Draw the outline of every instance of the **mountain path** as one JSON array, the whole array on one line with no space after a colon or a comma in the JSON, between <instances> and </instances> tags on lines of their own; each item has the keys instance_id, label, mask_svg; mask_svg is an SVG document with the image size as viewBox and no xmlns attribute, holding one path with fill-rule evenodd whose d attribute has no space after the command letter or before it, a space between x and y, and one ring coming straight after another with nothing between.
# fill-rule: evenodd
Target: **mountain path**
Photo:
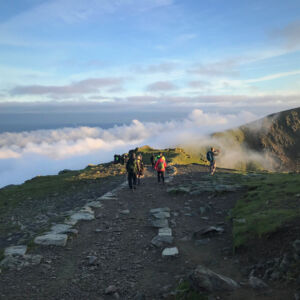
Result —
<instances>
[{"instance_id":1,"label":"mountain path","mask_svg":"<svg viewBox=\"0 0 300 300\"><path fill-rule=\"evenodd\" d=\"M41 264L16 270L8 270L0 274L0 299L61 299L160 299L167 296L176 289L179 281L201 264L220 274L225 275L239 282L247 281L248 275L244 257L232 252L231 224L226 219L228 211L233 207L241 192L226 193L214 196L208 193L195 196L184 194L171 194L166 191L171 186L178 186L186 182L201 180L202 175L208 173L204 166L191 165L178 167L178 173L170 184L158 184L155 173L149 169L136 190L132 191L125 187L117 192L116 199L102 201L104 207L95 209L95 220L79 222L76 226L80 234L69 237L66 247L44 246L35 246L29 251L33 254L41 254L43 258ZM259 299L292 299L292 291L274 283L270 289L256 290L243 286L235 292L217 292L214 299L241 299L246 300ZM158 248L151 245L151 241L157 234L158 229L151 226L149 210L161 207L169 207L171 216L169 222L174 238L172 245ZM192 237L193 233L204 226L215 226L219 224L225 229L224 233L213 236L204 244L197 245ZM162 258L163 248L174 246L179 249L179 256ZM213 208L204 214L199 212L199 207L208 204ZM107 290L109 286L111 293Z\"/></svg>"}]
</instances>

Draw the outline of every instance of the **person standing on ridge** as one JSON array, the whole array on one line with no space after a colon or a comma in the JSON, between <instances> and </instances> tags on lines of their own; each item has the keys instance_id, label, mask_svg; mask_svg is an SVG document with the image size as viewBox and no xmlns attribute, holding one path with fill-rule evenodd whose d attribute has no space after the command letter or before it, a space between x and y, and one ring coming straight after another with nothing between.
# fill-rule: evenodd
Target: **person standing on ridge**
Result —
<instances>
[{"instance_id":1,"label":"person standing on ridge","mask_svg":"<svg viewBox=\"0 0 300 300\"><path fill-rule=\"evenodd\" d=\"M216 170L216 165L215 156L217 156L220 152L221 151L216 149L216 150L212 147L210 151L207 152L207 159L209 162L210 163L209 168L210 175L214 175L214 174Z\"/></svg>"},{"instance_id":2,"label":"person standing on ridge","mask_svg":"<svg viewBox=\"0 0 300 300\"><path fill-rule=\"evenodd\" d=\"M161 179L163 184L164 184L164 178L165 170L167 166L165 158L161 152L158 159L156 162L155 167L156 172L157 170L158 183L160 183L160 179Z\"/></svg>"},{"instance_id":3,"label":"person standing on ridge","mask_svg":"<svg viewBox=\"0 0 300 300\"><path fill-rule=\"evenodd\" d=\"M154 170L155 164L155 158L153 152L150 158L151 163L152 167L153 171Z\"/></svg>"},{"instance_id":4,"label":"person standing on ridge","mask_svg":"<svg viewBox=\"0 0 300 300\"><path fill-rule=\"evenodd\" d=\"M128 175L128 181L129 187L133 192L133 189L136 189L136 183L138 170L136 157L135 153L132 153L130 156L130 157L126 164L126 168Z\"/></svg>"},{"instance_id":5,"label":"person standing on ridge","mask_svg":"<svg viewBox=\"0 0 300 300\"><path fill-rule=\"evenodd\" d=\"M137 183L139 186L140 182L140 178L143 177L144 169L144 165L142 160L142 156L140 153L137 157Z\"/></svg>"}]
</instances>

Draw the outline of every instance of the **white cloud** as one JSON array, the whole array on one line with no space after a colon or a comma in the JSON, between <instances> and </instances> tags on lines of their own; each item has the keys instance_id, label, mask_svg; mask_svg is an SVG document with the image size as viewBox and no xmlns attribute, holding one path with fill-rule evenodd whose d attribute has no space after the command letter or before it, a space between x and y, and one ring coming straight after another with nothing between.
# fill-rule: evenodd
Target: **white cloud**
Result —
<instances>
[{"instance_id":1,"label":"white cloud","mask_svg":"<svg viewBox=\"0 0 300 300\"><path fill-rule=\"evenodd\" d=\"M205 113L201 110L195 109L185 120L156 123L149 122L145 123L135 120L129 125L125 125L112 128L106 130L99 128L82 127L76 128L65 128L54 130L38 130L29 132L13 133L0 133L0 186L12 183L21 182L33 176L44 174L54 174L63 169L68 168L74 169L84 167L89 163L96 163L108 161L112 159L114 153L123 153L134 147L148 144L154 147L170 147L182 144L186 144L199 139L203 139L204 136L211 133L242 124L246 121L251 121L257 117L249 112L242 112L236 115L226 115Z\"/></svg>"},{"instance_id":2,"label":"white cloud","mask_svg":"<svg viewBox=\"0 0 300 300\"><path fill-rule=\"evenodd\" d=\"M266 81L277 79L284 77L296 75L298 75L300 74L300 70L295 70L293 71L277 73L261 77L252 79L244 80L244 82L248 83L252 83Z\"/></svg>"}]
</instances>

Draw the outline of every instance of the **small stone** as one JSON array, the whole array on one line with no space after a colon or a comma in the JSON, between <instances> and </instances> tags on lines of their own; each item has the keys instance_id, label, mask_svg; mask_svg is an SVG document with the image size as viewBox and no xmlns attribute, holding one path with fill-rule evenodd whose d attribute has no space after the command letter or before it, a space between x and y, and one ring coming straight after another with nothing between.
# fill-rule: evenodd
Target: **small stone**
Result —
<instances>
[{"instance_id":1,"label":"small stone","mask_svg":"<svg viewBox=\"0 0 300 300\"><path fill-rule=\"evenodd\" d=\"M231 291L236 289L239 288L239 284L232 279L223 275L218 274L207 268L201 265L198 265L196 269L189 275L189 278L193 287L198 291L207 291L211 292L220 291Z\"/></svg>"},{"instance_id":2,"label":"small stone","mask_svg":"<svg viewBox=\"0 0 300 300\"><path fill-rule=\"evenodd\" d=\"M179 252L177 247L173 247L171 248L165 248L162 253L162 257L170 257L175 256L179 254Z\"/></svg>"},{"instance_id":3,"label":"small stone","mask_svg":"<svg viewBox=\"0 0 300 300\"><path fill-rule=\"evenodd\" d=\"M159 228L158 236L172 236L172 229L168 227L164 227L166 228Z\"/></svg>"},{"instance_id":4,"label":"small stone","mask_svg":"<svg viewBox=\"0 0 300 300\"><path fill-rule=\"evenodd\" d=\"M89 256L87 257L88 259L88 265L94 265L97 260L97 257L95 256Z\"/></svg>"},{"instance_id":5,"label":"small stone","mask_svg":"<svg viewBox=\"0 0 300 300\"><path fill-rule=\"evenodd\" d=\"M127 215L131 212L129 211L131 210L128 209L120 211L120 214Z\"/></svg>"},{"instance_id":6,"label":"small stone","mask_svg":"<svg viewBox=\"0 0 300 300\"><path fill-rule=\"evenodd\" d=\"M223 227L209 226L207 227L205 227L198 231L193 233L194 238L198 239L202 237L203 235L214 234L220 234L224 232L224 228Z\"/></svg>"},{"instance_id":7,"label":"small stone","mask_svg":"<svg viewBox=\"0 0 300 300\"><path fill-rule=\"evenodd\" d=\"M254 276L250 276L249 280L248 282L250 286L254 289L261 289L268 288L268 285L260 279L259 278Z\"/></svg>"},{"instance_id":8,"label":"small stone","mask_svg":"<svg viewBox=\"0 0 300 300\"><path fill-rule=\"evenodd\" d=\"M112 294L116 292L117 290L116 286L115 285L112 285L108 286L105 290L105 294Z\"/></svg>"}]
</instances>

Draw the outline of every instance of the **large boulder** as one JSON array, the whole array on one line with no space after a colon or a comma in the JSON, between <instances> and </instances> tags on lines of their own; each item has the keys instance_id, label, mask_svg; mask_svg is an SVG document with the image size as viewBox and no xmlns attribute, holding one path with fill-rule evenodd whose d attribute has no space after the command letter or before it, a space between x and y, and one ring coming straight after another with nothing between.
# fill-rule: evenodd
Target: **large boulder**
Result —
<instances>
[{"instance_id":1,"label":"large boulder","mask_svg":"<svg viewBox=\"0 0 300 300\"><path fill-rule=\"evenodd\" d=\"M239 288L239 284L237 282L230 278L216 273L205 267L201 265L198 265L197 267L189 276L190 281L193 287L198 291L206 291L210 292L219 291L231 291L236 289Z\"/></svg>"}]
</instances>

